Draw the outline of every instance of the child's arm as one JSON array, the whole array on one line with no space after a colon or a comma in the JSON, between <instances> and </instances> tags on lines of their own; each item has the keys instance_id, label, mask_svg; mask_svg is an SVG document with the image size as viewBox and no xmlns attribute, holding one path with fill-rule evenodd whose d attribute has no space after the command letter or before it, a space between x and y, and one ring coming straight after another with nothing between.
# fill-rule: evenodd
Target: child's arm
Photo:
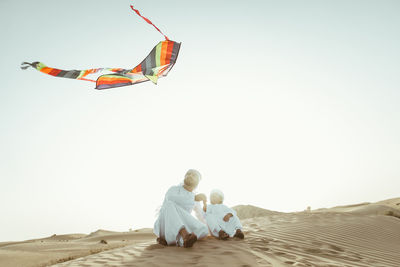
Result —
<instances>
[{"instance_id":1,"label":"child's arm","mask_svg":"<svg viewBox=\"0 0 400 267\"><path fill-rule=\"evenodd\" d=\"M231 217L233 217L233 214L231 213L229 213L225 215L223 219L225 222L228 222Z\"/></svg>"},{"instance_id":2,"label":"child's arm","mask_svg":"<svg viewBox=\"0 0 400 267\"><path fill-rule=\"evenodd\" d=\"M225 206L225 210L226 214L223 219L226 222L228 222L230 218L234 216L235 214L236 216L236 212L232 209Z\"/></svg>"}]
</instances>

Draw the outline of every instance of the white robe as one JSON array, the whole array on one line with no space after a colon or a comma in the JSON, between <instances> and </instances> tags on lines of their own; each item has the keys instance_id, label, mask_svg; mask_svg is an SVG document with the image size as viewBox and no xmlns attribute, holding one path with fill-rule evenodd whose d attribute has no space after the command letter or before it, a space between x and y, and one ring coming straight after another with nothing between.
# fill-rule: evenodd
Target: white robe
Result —
<instances>
[{"instance_id":1,"label":"white robe","mask_svg":"<svg viewBox=\"0 0 400 267\"><path fill-rule=\"evenodd\" d=\"M169 245L180 244L178 245L183 246L183 240L179 233L182 228L186 229L188 233L195 233L198 239L205 238L208 234L207 226L194 218L191 213L195 204L195 194L186 190L182 185L177 186L172 186L167 192L162 206L157 219L154 225L153 231L156 236L164 238Z\"/></svg>"},{"instance_id":2,"label":"white robe","mask_svg":"<svg viewBox=\"0 0 400 267\"><path fill-rule=\"evenodd\" d=\"M219 235L219 231L222 230L227 233L231 237L233 237L238 229L242 229L242 226L238 217L237 216L236 212L223 204L208 204L207 209L205 215L208 226L212 235L218 237ZM229 213L232 213L233 216L230 218L228 222L226 222L222 219Z\"/></svg>"}]
</instances>

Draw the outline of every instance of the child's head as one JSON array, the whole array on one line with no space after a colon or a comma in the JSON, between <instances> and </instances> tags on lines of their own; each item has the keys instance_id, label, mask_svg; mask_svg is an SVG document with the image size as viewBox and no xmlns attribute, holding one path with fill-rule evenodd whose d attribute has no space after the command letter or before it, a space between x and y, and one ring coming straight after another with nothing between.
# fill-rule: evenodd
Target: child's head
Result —
<instances>
[{"instance_id":1,"label":"child's head","mask_svg":"<svg viewBox=\"0 0 400 267\"><path fill-rule=\"evenodd\" d=\"M222 204L224 200L224 196L223 192L217 189L215 189L211 191L210 196L210 200L211 204Z\"/></svg>"}]
</instances>

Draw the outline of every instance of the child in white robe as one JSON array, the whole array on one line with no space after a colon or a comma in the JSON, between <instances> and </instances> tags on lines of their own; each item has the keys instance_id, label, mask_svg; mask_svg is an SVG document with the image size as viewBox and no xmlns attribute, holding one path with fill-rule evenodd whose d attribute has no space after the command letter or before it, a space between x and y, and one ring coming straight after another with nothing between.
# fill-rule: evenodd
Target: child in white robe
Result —
<instances>
[{"instance_id":1,"label":"child in white robe","mask_svg":"<svg viewBox=\"0 0 400 267\"><path fill-rule=\"evenodd\" d=\"M242 231L242 226L236 213L237 212L223 204L224 197L223 193L219 190L214 189L210 195L210 200L211 204L207 205L204 205L205 216L207 224L212 235L222 240L226 240L230 237L236 237L242 239L245 237Z\"/></svg>"},{"instance_id":2,"label":"child in white robe","mask_svg":"<svg viewBox=\"0 0 400 267\"><path fill-rule=\"evenodd\" d=\"M185 176L184 183L181 185L171 187L167 192L162 206L157 219L154 225L153 231L157 238L158 243L165 245L177 245L185 247L191 247L199 239L206 237L208 234L207 226L196 219L191 214L196 201L206 201L206 196L202 194L195 195L192 191L196 188L200 179L200 174L195 170L189 170Z\"/></svg>"}]
</instances>

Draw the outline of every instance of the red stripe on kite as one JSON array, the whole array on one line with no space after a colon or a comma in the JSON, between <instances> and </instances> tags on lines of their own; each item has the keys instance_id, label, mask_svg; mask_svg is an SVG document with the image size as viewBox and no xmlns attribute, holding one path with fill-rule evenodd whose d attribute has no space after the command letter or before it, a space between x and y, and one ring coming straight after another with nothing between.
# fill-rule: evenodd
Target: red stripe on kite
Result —
<instances>
[{"instance_id":1,"label":"red stripe on kite","mask_svg":"<svg viewBox=\"0 0 400 267\"><path fill-rule=\"evenodd\" d=\"M61 71L60 69L55 69L55 68L51 70L48 74L53 76L57 76Z\"/></svg>"},{"instance_id":2,"label":"red stripe on kite","mask_svg":"<svg viewBox=\"0 0 400 267\"><path fill-rule=\"evenodd\" d=\"M165 64L170 64L170 59L171 61L172 54L174 43L175 42L168 42L168 44L165 62L167 63Z\"/></svg>"}]
</instances>

